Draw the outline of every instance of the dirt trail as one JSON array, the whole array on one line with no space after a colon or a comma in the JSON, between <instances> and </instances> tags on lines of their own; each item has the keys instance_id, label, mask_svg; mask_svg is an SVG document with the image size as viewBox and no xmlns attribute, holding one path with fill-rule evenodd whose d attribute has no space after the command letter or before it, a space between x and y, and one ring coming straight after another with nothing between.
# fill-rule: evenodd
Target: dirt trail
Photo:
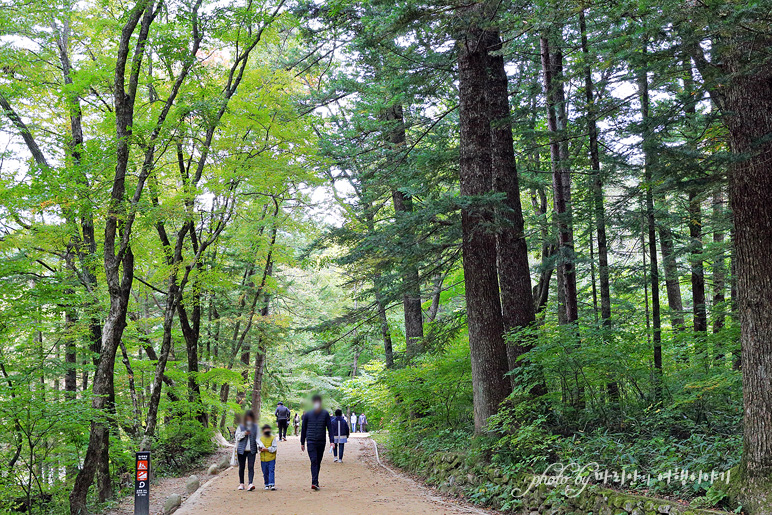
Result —
<instances>
[{"instance_id":1,"label":"dirt trail","mask_svg":"<svg viewBox=\"0 0 772 515\"><path fill-rule=\"evenodd\" d=\"M174 514L179 515L283 515L300 514L361 513L365 515L472 514L483 514L488 512L434 495L432 491L403 476L395 474L377 464L372 442L365 434L351 435L345 450L344 463L334 463L332 455L327 452L323 460L320 476L321 491L315 492L310 490L310 468L307 454L300 451L299 438L288 436L288 442L280 442L276 470L276 491L264 491L260 464L256 462L255 479L256 491L238 491L238 470L232 467L205 485L188 499Z\"/></svg>"}]
</instances>

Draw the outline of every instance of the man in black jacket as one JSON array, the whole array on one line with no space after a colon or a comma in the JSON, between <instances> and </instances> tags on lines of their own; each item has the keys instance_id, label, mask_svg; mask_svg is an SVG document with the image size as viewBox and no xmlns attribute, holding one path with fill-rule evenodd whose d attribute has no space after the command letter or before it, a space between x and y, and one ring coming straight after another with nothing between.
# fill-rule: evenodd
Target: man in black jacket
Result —
<instances>
[{"instance_id":1,"label":"man in black jacket","mask_svg":"<svg viewBox=\"0 0 772 515\"><path fill-rule=\"evenodd\" d=\"M311 462L312 490L319 490L319 473L322 459L324 455L327 441L326 435L329 435L329 444L331 449L334 446L333 441L333 436L330 430L330 424L331 418L329 413L322 408L322 397L317 394L312 397L313 410L304 414L300 439L301 443L301 451L305 451L307 443L309 457Z\"/></svg>"}]
</instances>

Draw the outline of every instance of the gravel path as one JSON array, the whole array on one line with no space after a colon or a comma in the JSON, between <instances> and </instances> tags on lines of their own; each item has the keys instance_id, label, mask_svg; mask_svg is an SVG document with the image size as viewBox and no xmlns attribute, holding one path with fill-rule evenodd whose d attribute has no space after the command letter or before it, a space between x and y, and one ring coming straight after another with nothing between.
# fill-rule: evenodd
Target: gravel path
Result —
<instances>
[{"instance_id":1,"label":"gravel path","mask_svg":"<svg viewBox=\"0 0 772 515\"><path fill-rule=\"evenodd\" d=\"M310 472L307 454L301 451L298 437L288 437L288 441L280 443L277 460L276 473L277 492L262 490L262 477L257 462L255 482L258 489L253 492L237 491L238 477L236 468L231 468L203 486L181 505L175 515L284 515L299 514L360 513L364 515L473 514L489 513L457 501L443 498L407 477L383 467L376 460L373 441L364 434L354 434L346 445L344 463L334 463L332 455L327 452L323 460L320 477L321 491L315 492L310 490Z\"/></svg>"}]
</instances>

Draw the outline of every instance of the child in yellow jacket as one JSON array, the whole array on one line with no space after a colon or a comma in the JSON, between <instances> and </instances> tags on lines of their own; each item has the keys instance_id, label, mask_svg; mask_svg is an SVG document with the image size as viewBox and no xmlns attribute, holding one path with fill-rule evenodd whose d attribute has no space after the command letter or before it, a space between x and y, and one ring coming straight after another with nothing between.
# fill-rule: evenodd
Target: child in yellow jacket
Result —
<instances>
[{"instance_id":1,"label":"child in yellow jacket","mask_svg":"<svg viewBox=\"0 0 772 515\"><path fill-rule=\"evenodd\" d=\"M278 438L271 435L271 426L267 424L262 427L262 435L258 442L260 454L261 467L264 478L264 490L276 490L275 485L275 474L276 456L278 448Z\"/></svg>"}]
</instances>

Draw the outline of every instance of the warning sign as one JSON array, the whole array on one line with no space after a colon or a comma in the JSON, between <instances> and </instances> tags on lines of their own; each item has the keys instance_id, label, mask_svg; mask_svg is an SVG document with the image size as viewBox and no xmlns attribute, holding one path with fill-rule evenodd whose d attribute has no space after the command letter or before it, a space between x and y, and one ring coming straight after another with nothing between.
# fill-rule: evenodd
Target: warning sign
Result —
<instances>
[{"instance_id":1,"label":"warning sign","mask_svg":"<svg viewBox=\"0 0 772 515\"><path fill-rule=\"evenodd\" d=\"M135 496L134 511L135 515L149 515L149 490L150 452L138 452L136 455L136 467Z\"/></svg>"}]
</instances>

